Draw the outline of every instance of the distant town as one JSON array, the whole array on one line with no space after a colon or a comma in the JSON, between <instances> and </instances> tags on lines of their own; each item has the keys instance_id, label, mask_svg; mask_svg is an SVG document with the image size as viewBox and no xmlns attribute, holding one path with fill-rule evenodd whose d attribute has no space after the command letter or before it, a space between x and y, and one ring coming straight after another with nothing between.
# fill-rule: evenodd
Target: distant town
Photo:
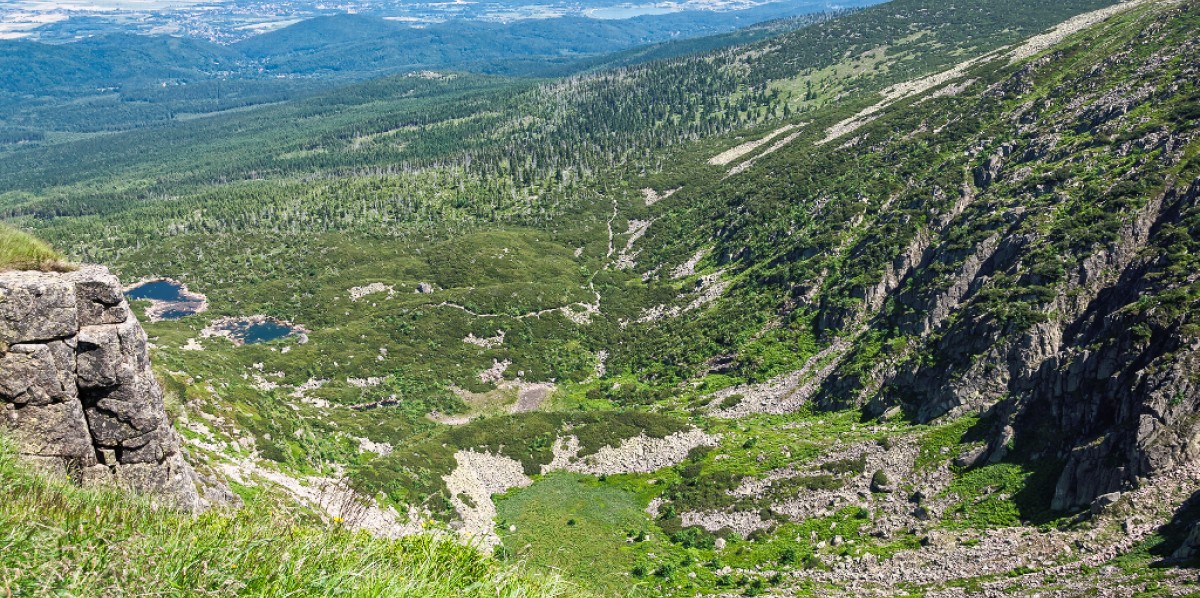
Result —
<instances>
[{"instance_id":1,"label":"distant town","mask_svg":"<svg viewBox=\"0 0 1200 598\"><path fill-rule=\"evenodd\" d=\"M230 0L226 1L160 0L139 1L129 0L0 0L0 39L27 39L55 43L114 33L129 33L191 37L219 43L231 43L317 16L348 13L366 14L418 25L457 19L465 19L501 22L568 16L585 16L600 19L618 19L691 10L737 10L765 4L754 0L686 0L678 2L633 3L604 0L582 2L568 1L527 4L520 0L479 2L464 0L444 2L412 3L396 0L378 2L350 1L278 1Z\"/></svg>"}]
</instances>

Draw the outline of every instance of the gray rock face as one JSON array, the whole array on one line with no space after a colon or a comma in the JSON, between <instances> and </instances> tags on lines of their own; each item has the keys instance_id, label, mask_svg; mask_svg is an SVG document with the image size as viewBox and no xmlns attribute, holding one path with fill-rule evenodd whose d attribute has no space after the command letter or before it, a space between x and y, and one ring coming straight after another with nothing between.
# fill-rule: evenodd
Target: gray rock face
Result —
<instances>
[{"instance_id":1,"label":"gray rock face","mask_svg":"<svg viewBox=\"0 0 1200 598\"><path fill-rule=\"evenodd\" d=\"M165 413L163 394L151 370L146 335L122 296L120 282L102 266L87 266L73 273L0 272L0 423L17 439L23 458L86 484L113 483L150 495L184 510L199 511L211 505L211 497L226 496L228 490L204 490L214 482L202 480L182 456L179 439Z\"/></svg>"},{"instance_id":2,"label":"gray rock face","mask_svg":"<svg viewBox=\"0 0 1200 598\"><path fill-rule=\"evenodd\" d=\"M927 350L942 357L930 367L915 361L893 367L880 375L885 398L874 410L903 402L918 420L927 421L947 413L985 412L997 417L986 446L959 457L957 463L965 468L1003 459L1012 445L1024 444L1030 450L1063 462L1050 506L1057 510L1073 511L1089 507L1097 497L1134 488L1140 480L1200 458L1200 424L1194 415L1200 410L1200 384L1194 374L1200 370L1200 345L1184 335L1189 313L1132 309L1144 298L1160 296L1179 282L1166 275L1167 262L1157 259L1157 231L1176 225L1182 211L1200 199L1200 179L1151 199L1117 234L1115 242L1086 258L1067 278L1071 293L1061 293L1046 310L1051 316L1018 334L967 317L952 325L933 322L943 332ZM1009 271L1027 241L990 252L982 268L967 271L971 286L984 284L992 273ZM896 326L925 336L934 328L927 322L901 320ZM977 356L959 368L945 367L960 355ZM937 313L903 295L900 300L917 307L915 313ZM959 287L961 280L953 279L943 296Z\"/></svg>"},{"instance_id":3,"label":"gray rock face","mask_svg":"<svg viewBox=\"0 0 1200 598\"><path fill-rule=\"evenodd\" d=\"M1185 562L1195 560L1200 554L1200 522L1191 527L1187 536L1183 542L1174 552L1171 556L1173 560Z\"/></svg>"}]
</instances>

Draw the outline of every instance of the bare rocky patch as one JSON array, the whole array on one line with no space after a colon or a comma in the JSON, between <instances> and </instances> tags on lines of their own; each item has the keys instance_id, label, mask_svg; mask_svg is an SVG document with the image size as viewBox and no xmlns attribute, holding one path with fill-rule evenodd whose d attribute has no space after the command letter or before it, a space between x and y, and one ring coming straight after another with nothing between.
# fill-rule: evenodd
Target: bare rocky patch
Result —
<instances>
[{"instance_id":1,"label":"bare rocky patch","mask_svg":"<svg viewBox=\"0 0 1200 598\"><path fill-rule=\"evenodd\" d=\"M699 263L703 259L712 252L712 246L699 249L695 254L682 264L671 271L670 276L673 279L682 279L696 274L696 267Z\"/></svg>"},{"instance_id":2,"label":"bare rocky patch","mask_svg":"<svg viewBox=\"0 0 1200 598\"><path fill-rule=\"evenodd\" d=\"M637 241L641 239L646 233L654 221L652 220L630 220L629 227L625 234L628 235L625 247L618 253L615 263L615 268L619 270L627 270L636 267L636 258L640 251L635 251L633 247Z\"/></svg>"},{"instance_id":3,"label":"bare rocky patch","mask_svg":"<svg viewBox=\"0 0 1200 598\"><path fill-rule=\"evenodd\" d=\"M749 154L778 136L797 128L796 124L788 124L771 132L759 139L748 141L723 152L709 159L708 164L715 166L725 166Z\"/></svg>"},{"instance_id":4,"label":"bare rocky patch","mask_svg":"<svg viewBox=\"0 0 1200 598\"><path fill-rule=\"evenodd\" d=\"M444 479L452 503L461 519L460 535L464 540L476 544L483 550L491 551L500 541L494 530L496 511L491 495L504 492L511 488L526 487L532 484L532 480L526 476L520 463L505 456L461 450L454 455L459 466Z\"/></svg>"},{"instance_id":5,"label":"bare rocky patch","mask_svg":"<svg viewBox=\"0 0 1200 598\"><path fill-rule=\"evenodd\" d=\"M850 347L850 342L840 337L828 347L810 358L800 370L781 375L762 383L737 385L713 393L709 403L712 416L732 419L754 414L781 414L796 412L811 398L821 383L835 370Z\"/></svg>"},{"instance_id":6,"label":"bare rocky patch","mask_svg":"<svg viewBox=\"0 0 1200 598\"><path fill-rule=\"evenodd\" d=\"M722 280L723 270L718 272L700 277L693 292L680 294L678 299L692 299L687 304L669 305L662 304L645 309L636 322L640 323L652 322L668 318L675 318L685 313L697 310L715 301L723 295L730 285L730 281Z\"/></svg>"},{"instance_id":7,"label":"bare rocky patch","mask_svg":"<svg viewBox=\"0 0 1200 598\"><path fill-rule=\"evenodd\" d=\"M520 381L515 381L508 384L517 390L518 399L510 409L510 413L521 413L535 411L541 407L554 391L556 387L553 383L531 383Z\"/></svg>"},{"instance_id":8,"label":"bare rocky patch","mask_svg":"<svg viewBox=\"0 0 1200 598\"><path fill-rule=\"evenodd\" d=\"M482 383L497 383L502 381L505 373L512 362L506 359L502 361L493 360L493 365L489 368L479 373L479 378Z\"/></svg>"},{"instance_id":9,"label":"bare rocky patch","mask_svg":"<svg viewBox=\"0 0 1200 598\"><path fill-rule=\"evenodd\" d=\"M473 345L481 348L490 349L497 348L503 345L506 332L503 330L498 330L496 335L491 337L476 337L473 333L469 333L468 336L463 338L464 343Z\"/></svg>"},{"instance_id":10,"label":"bare rocky patch","mask_svg":"<svg viewBox=\"0 0 1200 598\"><path fill-rule=\"evenodd\" d=\"M393 298L396 292L394 285L386 285L379 282L375 282L364 286L354 287L350 288L348 292L352 301L358 301L370 295L382 293L387 293L387 298Z\"/></svg>"},{"instance_id":11,"label":"bare rocky patch","mask_svg":"<svg viewBox=\"0 0 1200 598\"><path fill-rule=\"evenodd\" d=\"M682 188L676 188L668 190L660 194L658 191L652 188L644 188L642 190L644 201L646 206L651 206L660 201L667 199L680 190Z\"/></svg>"},{"instance_id":12,"label":"bare rocky patch","mask_svg":"<svg viewBox=\"0 0 1200 598\"><path fill-rule=\"evenodd\" d=\"M562 470L595 475L610 475L622 473L648 473L683 462L691 450L700 446L715 446L719 439L695 428L660 438L651 438L641 435L626 440L616 447L606 446L593 454L579 457L580 446L578 439L573 436L561 437L553 445L554 457L552 463L543 467L543 473L555 470Z\"/></svg>"},{"instance_id":13,"label":"bare rocky patch","mask_svg":"<svg viewBox=\"0 0 1200 598\"><path fill-rule=\"evenodd\" d=\"M727 177L736 175L746 171L758 160L775 152L792 142L802 134L802 131L795 131L784 138L775 142L760 154L749 159L735 166L727 173ZM803 127L806 123L797 126Z\"/></svg>"}]
</instances>

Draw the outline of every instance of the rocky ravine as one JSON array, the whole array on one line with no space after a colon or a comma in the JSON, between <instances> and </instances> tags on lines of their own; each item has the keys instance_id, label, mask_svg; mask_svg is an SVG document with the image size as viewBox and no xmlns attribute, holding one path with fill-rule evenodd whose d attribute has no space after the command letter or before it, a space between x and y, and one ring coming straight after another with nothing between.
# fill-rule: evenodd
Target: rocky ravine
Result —
<instances>
[{"instance_id":1,"label":"rocky ravine","mask_svg":"<svg viewBox=\"0 0 1200 598\"><path fill-rule=\"evenodd\" d=\"M2 424L16 438L22 457L53 471L63 473L84 484L113 483L151 496L185 510L197 511L233 497L226 488L197 474L182 456L179 438L166 415L162 391L151 370L145 333L123 297L119 281L103 267L87 266L67 274L21 271L0 273L0 405Z\"/></svg>"},{"instance_id":2,"label":"rocky ravine","mask_svg":"<svg viewBox=\"0 0 1200 598\"><path fill-rule=\"evenodd\" d=\"M809 404L819 409L861 409L868 418L902 412L918 423L979 412L991 422L986 458L996 462L1015 451L1027 459L1058 463L1057 488L1049 506L1060 512L1080 511L1105 494L1134 489L1142 481L1200 459L1200 378L1200 339L1195 319L1199 282L1192 262L1200 215L1200 172L1194 159L1200 134L1196 119L1181 111L1151 116L1142 106L1195 105L1194 90L1181 84L1200 76L1200 42L1193 32L1196 3L1128 2L1076 18L1014 50L885 92L884 97L934 99L942 85L954 85L957 93L941 96L949 122L989 116L952 137L933 132L924 143L943 144L963 157L939 172L917 170L901 190L878 189L876 200L880 216L844 233L816 227L783 253L755 256L756 263L806 261L827 269L820 255L835 251L851 267L834 279L797 282L780 311L792 310L790 302L816 312L814 326L824 346L802 369L762 383L731 388L714 395L716 401L743 394L736 404L712 403L714 415L733 418L753 413L787 413ZM896 130L862 129L865 146L828 152L878 153L902 167L913 145L899 123L914 107L885 107L886 102L861 118L895 119ZM1034 58L988 83L968 83L984 74L980 65L1008 68L1009 61L1030 56L1091 25L1094 37L1134 36L1103 53L1089 54L1083 41ZM714 255L739 255L746 242L733 234L715 243ZM1085 227L1065 214L1087 210L1112 215ZM811 240L827 233L842 236L828 251ZM811 199L813 214L830 207L823 199ZM1102 182L1089 179L1089 172L1105 172ZM1059 101L1040 95L1048 88Z\"/></svg>"}]
</instances>

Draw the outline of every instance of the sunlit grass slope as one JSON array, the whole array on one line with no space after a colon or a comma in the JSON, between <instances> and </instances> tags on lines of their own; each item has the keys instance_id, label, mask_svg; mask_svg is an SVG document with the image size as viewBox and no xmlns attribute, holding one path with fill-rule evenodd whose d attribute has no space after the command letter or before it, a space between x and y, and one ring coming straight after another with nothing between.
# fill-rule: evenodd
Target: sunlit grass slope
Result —
<instances>
[{"instance_id":1,"label":"sunlit grass slope","mask_svg":"<svg viewBox=\"0 0 1200 598\"><path fill-rule=\"evenodd\" d=\"M339 526L297 522L289 513L250 506L236 511L210 512L196 517L155 509L145 502L114 490L84 489L28 471L16 461L11 442L0 437L0 570L0 596L287 596L538 597L579 595L549 579L536 577L457 543L428 536L391 541L345 530Z\"/></svg>"},{"instance_id":2,"label":"sunlit grass slope","mask_svg":"<svg viewBox=\"0 0 1200 598\"><path fill-rule=\"evenodd\" d=\"M64 270L69 268L61 255L47 244L32 236L8 225L0 223L0 271L16 269L21 270Z\"/></svg>"}]
</instances>

